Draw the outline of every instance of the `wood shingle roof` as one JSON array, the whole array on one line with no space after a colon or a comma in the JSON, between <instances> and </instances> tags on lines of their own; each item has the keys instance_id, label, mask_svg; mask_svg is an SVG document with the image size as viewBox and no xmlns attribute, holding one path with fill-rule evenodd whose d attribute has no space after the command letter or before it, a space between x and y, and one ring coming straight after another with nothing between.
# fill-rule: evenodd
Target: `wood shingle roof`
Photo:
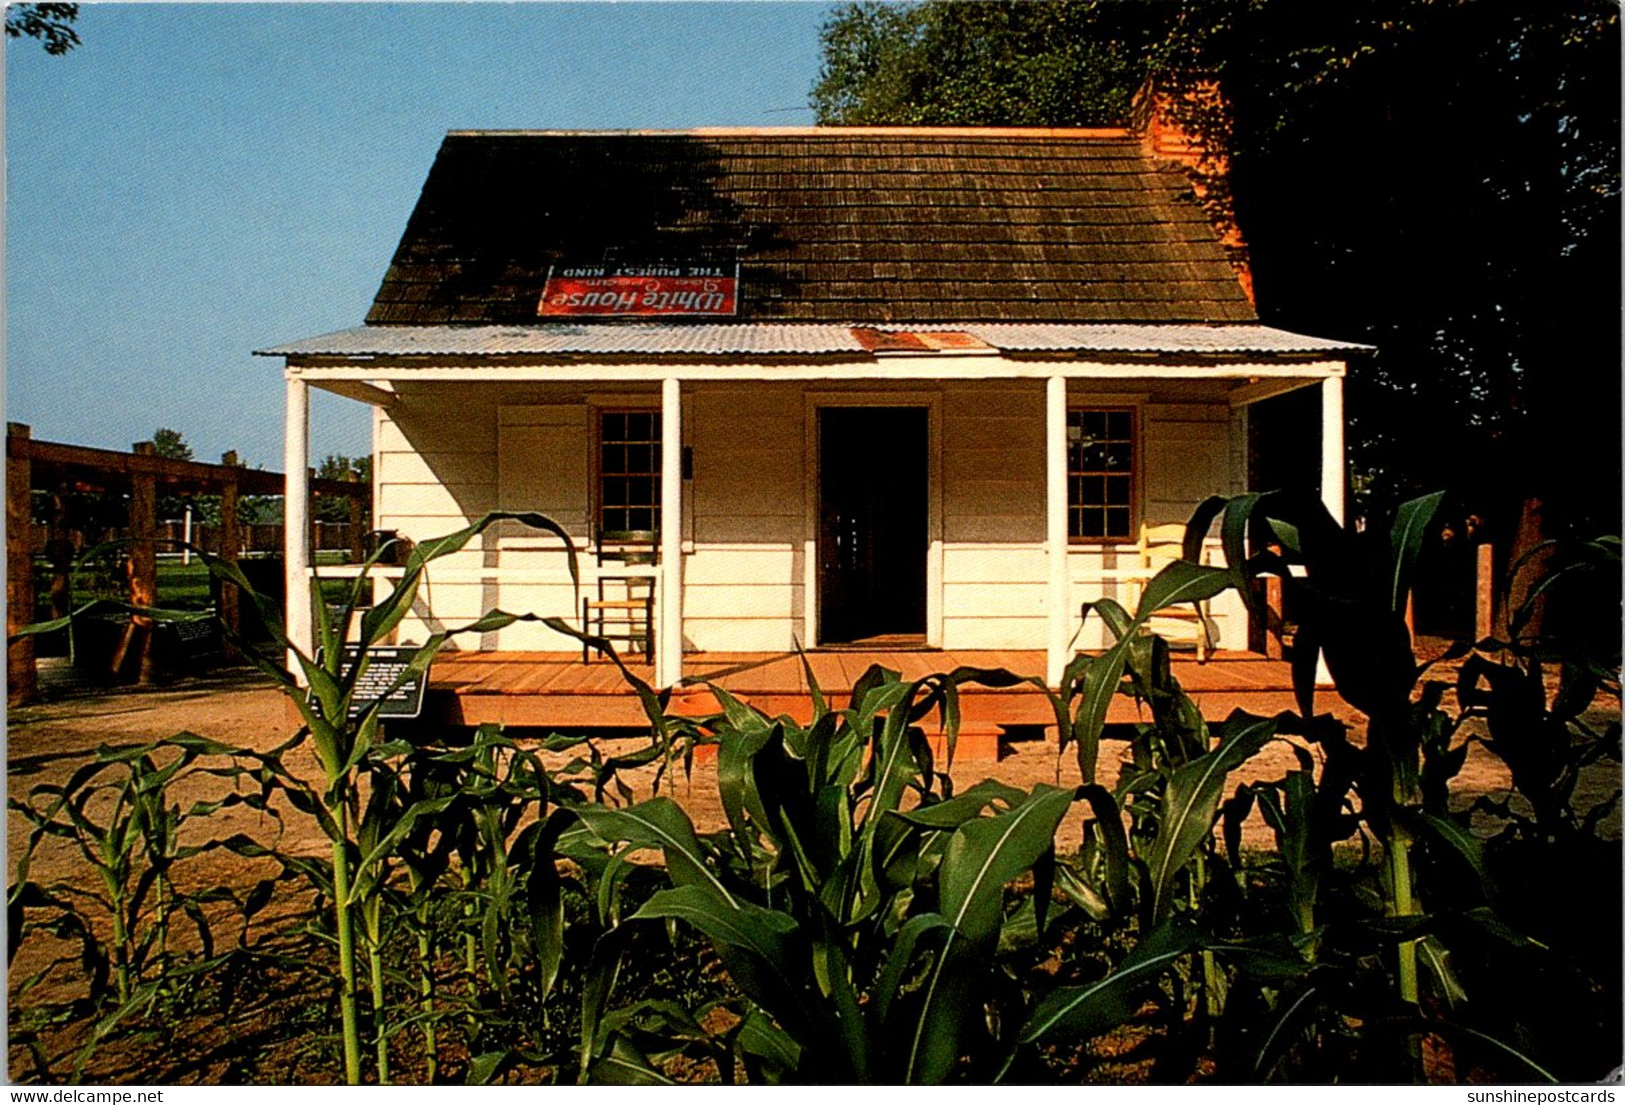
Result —
<instances>
[{"instance_id":1,"label":"wood shingle roof","mask_svg":"<svg viewBox=\"0 0 1625 1105\"><path fill-rule=\"evenodd\" d=\"M1243 322L1257 318L1184 175L1147 158L1135 136L865 129L736 133L552 133L456 132L446 137L367 319L369 324L533 324L550 265L613 263L740 264L739 321L918 322L942 321Z\"/></svg>"}]
</instances>

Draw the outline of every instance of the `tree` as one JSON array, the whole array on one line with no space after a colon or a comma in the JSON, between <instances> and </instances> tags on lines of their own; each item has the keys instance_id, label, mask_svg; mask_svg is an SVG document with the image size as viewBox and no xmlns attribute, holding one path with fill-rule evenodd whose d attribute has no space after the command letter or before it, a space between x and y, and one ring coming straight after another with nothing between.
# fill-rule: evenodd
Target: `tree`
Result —
<instances>
[{"instance_id":1,"label":"tree","mask_svg":"<svg viewBox=\"0 0 1625 1105\"><path fill-rule=\"evenodd\" d=\"M340 454L329 454L322 459L316 470L316 478L354 482L363 486L371 483L372 456L350 457ZM317 499L314 508L317 521L332 523L347 523L350 519L348 503L344 499L332 496L322 496ZM364 505L363 519L370 515L370 505ZM363 503L368 504L367 498L363 498Z\"/></svg>"},{"instance_id":2,"label":"tree","mask_svg":"<svg viewBox=\"0 0 1625 1105\"><path fill-rule=\"evenodd\" d=\"M210 506L201 506L199 498L191 495L179 496L160 493L156 501L157 517L164 520L178 521L183 517L189 504L193 508L195 520L200 520L218 515L218 501ZM193 450L179 431L160 427L155 432L152 439L155 454L160 457L173 460L190 461L194 459Z\"/></svg>"},{"instance_id":3,"label":"tree","mask_svg":"<svg viewBox=\"0 0 1625 1105\"><path fill-rule=\"evenodd\" d=\"M154 432L153 439L156 455L169 459L188 461L194 460L194 452L181 433L172 429L160 428Z\"/></svg>"},{"instance_id":4,"label":"tree","mask_svg":"<svg viewBox=\"0 0 1625 1105\"><path fill-rule=\"evenodd\" d=\"M8 38L30 37L40 41L47 54L59 57L79 45L81 40L71 25L77 18L78 5L69 3L24 3L8 5L5 14L5 33Z\"/></svg>"},{"instance_id":5,"label":"tree","mask_svg":"<svg viewBox=\"0 0 1625 1105\"><path fill-rule=\"evenodd\" d=\"M1217 79L1230 107L1226 119L1195 113L1182 122L1206 140L1227 144L1237 221L1247 239L1261 317L1274 326L1377 345L1380 353L1350 375L1349 404L1354 467L1371 507L1380 510L1426 487L1451 486L1466 509L1499 521L1503 541L1520 515L1585 528L1617 524L1619 497L1619 12L1608 2L1561 0L1539 5L1402 0L1306 7L1291 0L1150 0L1144 3L851 6L838 10L823 32L825 67L811 98L822 122L1072 124L1116 114L1140 80L1197 72ZM1094 86L1080 69L1103 57ZM1065 103L1072 94L1093 97L1085 106Z\"/></svg>"},{"instance_id":6,"label":"tree","mask_svg":"<svg viewBox=\"0 0 1625 1105\"><path fill-rule=\"evenodd\" d=\"M1152 27L1135 4L1000 2L985 3L861 4L847 6L826 24L821 35L825 61L811 101L821 122L842 124L1087 125L1118 123L1128 113L1130 96L1142 78Z\"/></svg>"}]
</instances>

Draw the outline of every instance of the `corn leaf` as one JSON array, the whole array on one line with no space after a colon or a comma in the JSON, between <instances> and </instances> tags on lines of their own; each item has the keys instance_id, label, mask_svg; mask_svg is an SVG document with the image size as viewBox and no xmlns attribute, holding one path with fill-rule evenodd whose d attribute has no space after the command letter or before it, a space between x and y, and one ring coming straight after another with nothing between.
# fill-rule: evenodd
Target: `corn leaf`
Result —
<instances>
[{"instance_id":1,"label":"corn leaf","mask_svg":"<svg viewBox=\"0 0 1625 1105\"><path fill-rule=\"evenodd\" d=\"M1425 535L1444 497L1444 492L1437 492L1403 503L1398 509L1390 533L1392 568L1390 611L1403 616L1415 562L1421 551Z\"/></svg>"},{"instance_id":2,"label":"corn leaf","mask_svg":"<svg viewBox=\"0 0 1625 1105\"><path fill-rule=\"evenodd\" d=\"M1062 1035L1079 1040L1089 1039L1126 1022L1135 1012L1134 995L1200 944L1200 935L1194 927L1176 918L1156 928L1115 971L1091 985L1060 987L1038 1001L1019 1032L1020 1042L1031 1045Z\"/></svg>"},{"instance_id":3,"label":"corn leaf","mask_svg":"<svg viewBox=\"0 0 1625 1105\"><path fill-rule=\"evenodd\" d=\"M1153 925L1165 919L1173 904L1175 879L1212 831L1229 773L1264 746L1275 734L1274 720L1256 718L1237 712L1223 725L1219 747L1175 769L1168 783L1158 833L1148 857L1149 916Z\"/></svg>"}]
</instances>

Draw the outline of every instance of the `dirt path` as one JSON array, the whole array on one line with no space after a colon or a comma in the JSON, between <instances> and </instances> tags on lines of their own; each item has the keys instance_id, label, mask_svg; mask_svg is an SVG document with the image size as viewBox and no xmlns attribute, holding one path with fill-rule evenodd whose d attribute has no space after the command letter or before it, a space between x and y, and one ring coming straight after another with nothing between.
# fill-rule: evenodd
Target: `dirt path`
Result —
<instances>
[{"instance_id":1,"label":"dirt path","mask_svg":"<svg viewBox=\"0 0 1625 1105\"><path fill-rule=\"evenodd\" d=\"M31 789L45 782L60 782L100 745L129 745L153 741L187 731L233 745L264 751L290 736L283 697L273 685L250 672L226 672L162 690L86 692L13 711L8 720L8 787L11 798L23 802ZM952 773L958 790L990 774L1023 790L1039 782L1073 785L1080 779L1072 752L1058 758L1053 744L1035 741L1008 744L999 762L960 760ZM686 805L701 831L721 826L714 764L696 763L692 777L679 776L664 789ZM1511 782L1504 765L1475 743L1455 786L1463 804L1480 795L1506 792ZM1235 782L1277 778L1296 763L1294 752L1283 742L1276 742L1242 768ZM316 855L326 844L309 820L288 810L280 829L282 846ZM1102 750L1098 778L1115 782L1127 744L1109 740ZM246 815L212 827L225 831L265 831L269 826ZM25 840L26 827L15 813L8 820L8 843L14 856ZM1256 818L1248 825L1247 843L1267 844L1268 834ZM1063 846L1074 841L1079 827L1072 825ZM187 802L204 795L180 795Z\"/></svg>"}]
</instances>

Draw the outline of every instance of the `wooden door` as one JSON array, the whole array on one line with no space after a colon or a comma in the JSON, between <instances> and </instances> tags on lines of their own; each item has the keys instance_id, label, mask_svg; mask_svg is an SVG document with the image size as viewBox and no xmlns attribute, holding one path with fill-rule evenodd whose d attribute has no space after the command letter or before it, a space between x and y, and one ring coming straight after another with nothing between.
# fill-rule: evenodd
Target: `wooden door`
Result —
<instances>
[{"instance_id":1,"label":"wooden door","mask_svg":"<svg viewBox=\"0 0 1625 1105\"><path fill-rule=\"evenodd\" d=\"M928 546L929 424L927 408L835 407L819 409L819 543L818 644L838 644L885 636L923 636L926 628L926 563Z\"/></svg>"}]
</instances>

